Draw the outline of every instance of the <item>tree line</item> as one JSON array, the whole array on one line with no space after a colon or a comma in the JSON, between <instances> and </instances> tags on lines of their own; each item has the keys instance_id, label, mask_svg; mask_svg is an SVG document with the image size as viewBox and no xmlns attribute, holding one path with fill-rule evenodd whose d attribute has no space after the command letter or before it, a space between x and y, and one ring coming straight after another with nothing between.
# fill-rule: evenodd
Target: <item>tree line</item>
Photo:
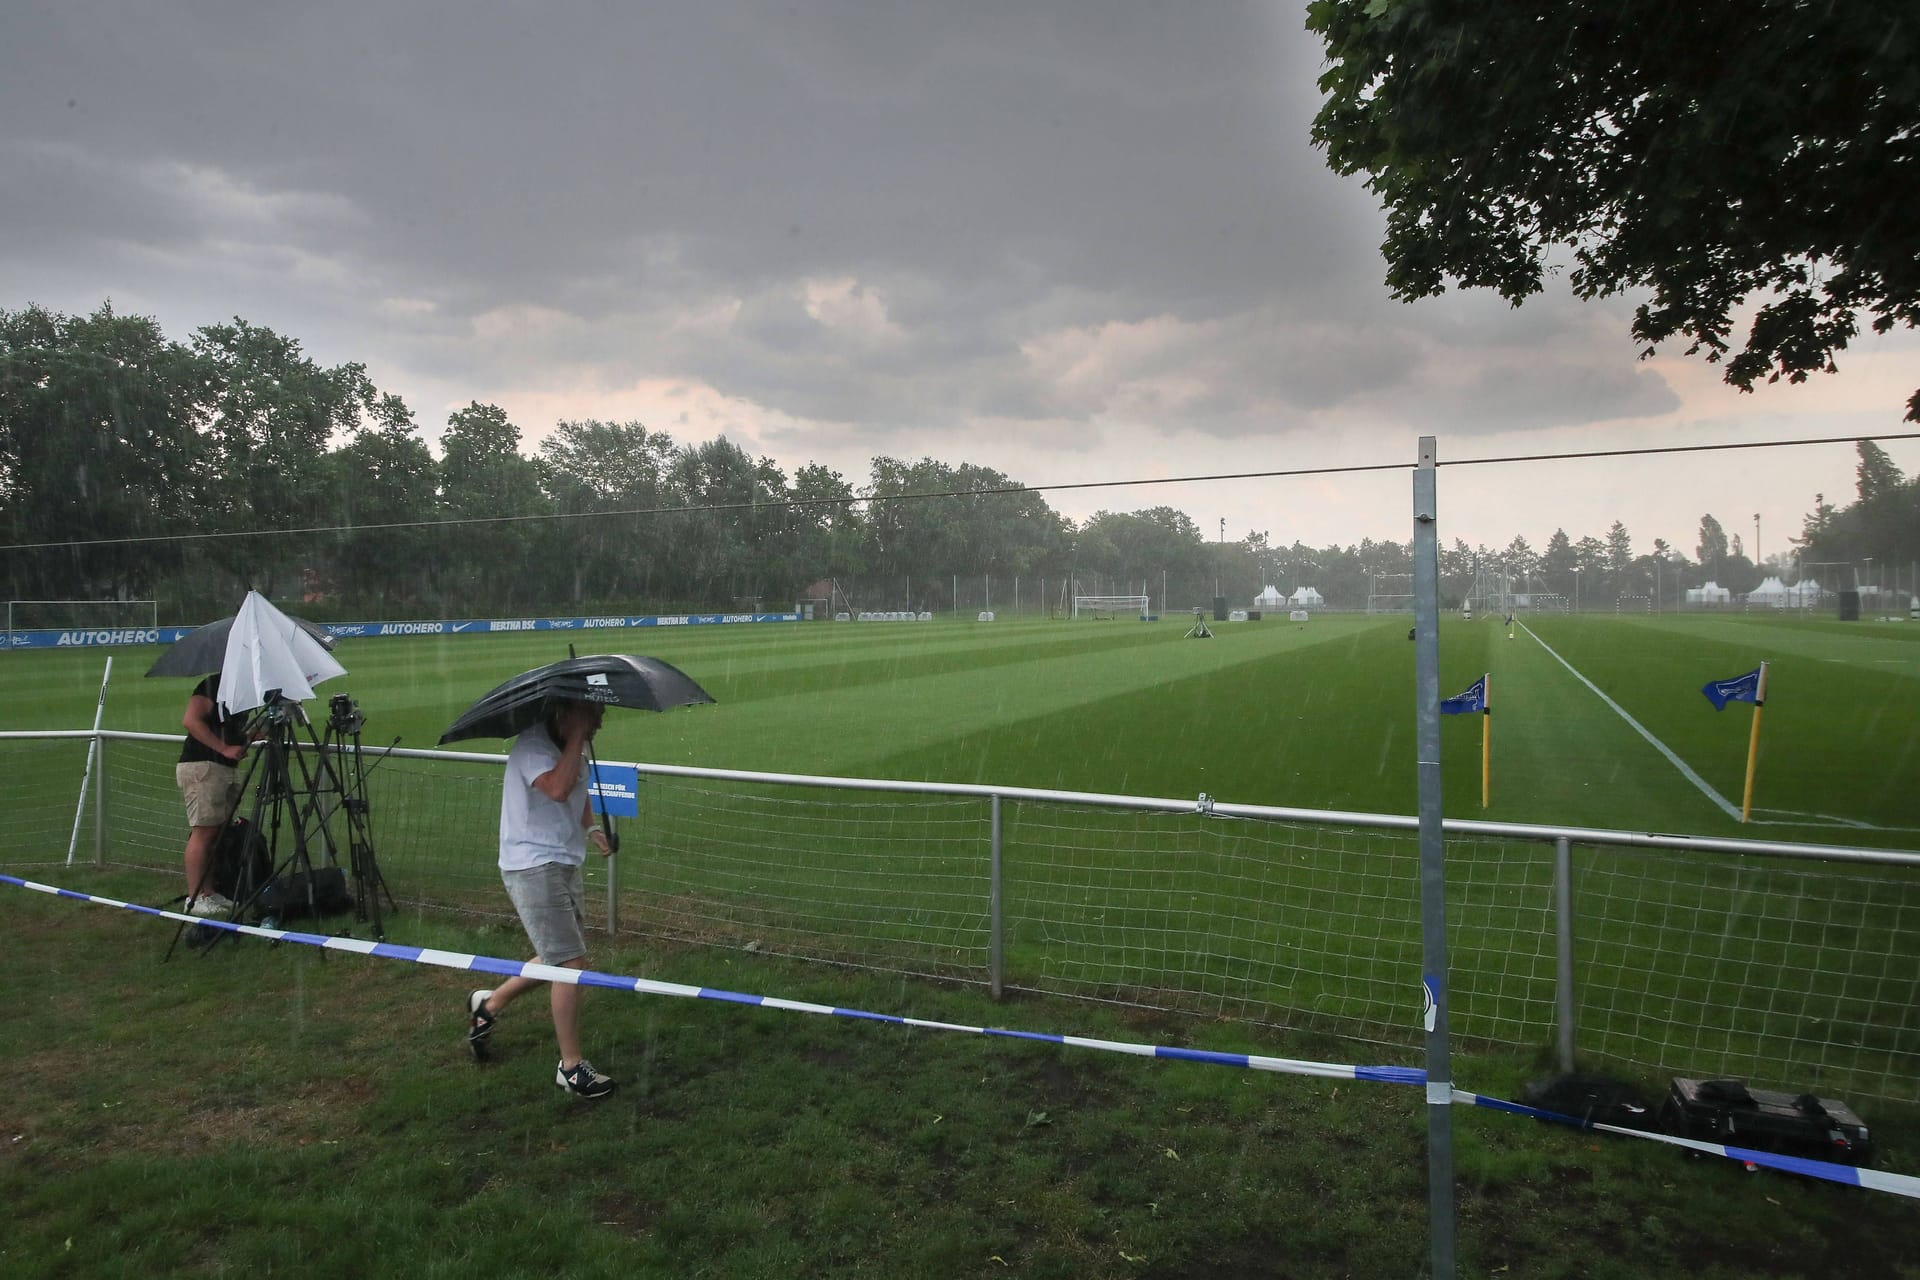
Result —
<instances>
[{"instance_id":1,"label":"tree line","mask_svg":"<svg viewBox=\"0 0 1920 1280\"><path fill-rule=\"evenodd\" d=\"M1186 512L1163 506L1070 521L1007 475L978 464L876 457L861 482L811 462L791 474L724 438L685 443L639 422L561 421L530 455L505 411L478 401L448 415L436 458L404 400L375 386L361 363L321 367L291 338L237 318L171 341L151 318L118 314L110 304L78 317L31 305L0 317L0 579L9 599L158 599L170 620L226 611L248 586L326 619L560 612L788 609L829 582L858 608L896 609L1040 608L1070 592L1151 595L1157 608L1182 609L1223 596L1242 607L1266 584L1316 587L1332 607L1361 608L1369 596L1410 592L1411 544L1367 539L1346 547L1273 544L1264 530L1210 543ZM1491 575L1506 575L1516 589L1584 596L1594 604L1656 592L1669 599L1708 576L1744 591L1760 574L1707 515L1695 561L1661 541L1636 556L1624 525L1576 541L1557 530L1540 554L1519 537L1497 551L1456 541L1440 553L1443 596L1456 605ZM1835 559L1913 545L1916 491L1871 443L1862 444L1861 502L1840 511L1819 498L1801 539L1808 552Z\"/></svg>"}]
</instances>

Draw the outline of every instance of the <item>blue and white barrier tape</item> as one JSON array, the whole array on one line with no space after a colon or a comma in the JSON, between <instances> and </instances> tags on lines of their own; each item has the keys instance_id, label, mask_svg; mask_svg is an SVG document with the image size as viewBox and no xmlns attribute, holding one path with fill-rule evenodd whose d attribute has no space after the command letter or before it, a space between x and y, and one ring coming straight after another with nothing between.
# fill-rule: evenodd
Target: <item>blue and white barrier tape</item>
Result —
<instances>
[{"instance_id":1,"label":"blue and white barrier tape","mask_svg":"<svg viewBox=\"0 0 1920 1280\"><path fill-rule=\"evenodd\" d=\"M251 936L455 969L667 996L711 1000L914 1027L1050 1043L1141 1056L1223 1065L1278 1073L1416 1085L1425 1083L1424 1070L1392 1066L1348 1065L957 1024L866 1011L543 964L241 924L217 919L208 919L49 886L0 874L0 882L56 896Z\"/></svg>"},{"instance_id":2,"label":"blue and white barrier tape","mask_svg":"<svg viewBox=\"0 0 1920 1280\"><path fill-rule=\"evenodd\" d=\"M1920 1199L1920 1177L1883 1172L1830 1162L1712 1143L1657 1132L1586 1121L1573 1116L1455 1089L1452 1096L1456 1104L1471 1105L1571 1126L1659 1142L1754 1165L1843 1184Z\"/></svg>"},{"instance_id":3,"label":"blue and white barrier tape","mask_svg":"<svg viewBox=\"0 0 1920 1280\"><path fill-rule=\"evenodd\" d=\"M257 937L459 970L607 988L645 994L709 1000L915 1027L1048 1043L1147 1057L1222 1065L1276 1073L1424 1086L1427 1073L1419 1068L1338 1064L949 1023L687 985L462 953L206 919L96 895L90 895L0 874L0 882L66 899L119 908L146 915ZM1452 1102L1673 1145L1750 1164L1920 1200L1920 1177L1883 1172L1597 1123L1455 1088L1450 1091Z\"/></svg>"}]
</instances>

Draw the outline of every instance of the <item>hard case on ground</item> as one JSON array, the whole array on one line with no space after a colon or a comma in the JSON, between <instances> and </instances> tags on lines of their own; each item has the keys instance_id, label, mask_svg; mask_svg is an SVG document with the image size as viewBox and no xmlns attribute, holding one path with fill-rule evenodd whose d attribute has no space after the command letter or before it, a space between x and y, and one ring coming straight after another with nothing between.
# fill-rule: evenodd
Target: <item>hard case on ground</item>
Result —
<instances>
[{"instance_id":1,"label":"hard case on ground","mask_svg":"<svg viewBox=\"0 0 1920 1280\"><path fill-rule=\"evenodd\" d=\"M1869 1166L1873 1157L1873 1143L1867 1126L1845 1103L1812 1095L1750 1088L1741 1080L1703 1080L1674 1077L1661 1112L1661 1128L1675 1135L1727 1145L1857 1166Z\"/></svg>"}]
</instances>

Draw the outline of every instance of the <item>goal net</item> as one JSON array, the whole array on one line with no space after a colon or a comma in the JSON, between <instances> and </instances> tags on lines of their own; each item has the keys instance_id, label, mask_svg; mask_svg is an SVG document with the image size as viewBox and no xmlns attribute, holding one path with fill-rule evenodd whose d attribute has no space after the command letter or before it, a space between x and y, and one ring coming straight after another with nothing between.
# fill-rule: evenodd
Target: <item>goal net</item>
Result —
<instances>
[{"instance_id":1,"label":"goal net","mask_svg":"<svg viewBox=\"0 0 1920 1280\"><path fill-rule=\"evenodd\" d=\"M1145 595L1119 595L1101 596L1077 595L1073 597L1072 617L1076 619L1087 618L1099 619L1134 618L1144 620L1150 615L1150 598Z\"/></svg>"},{"instance_id":2,"label":"goal net","mask_svg":"<svg viewBox=\"0 0 1920 1280\"><path fill-rule=\"evenodd\" d=\"M1413 576L1409 574L1369 574L1366 608L1367 614L1388 613L1412 613L1414 608Z\"/></svg>"}]
</instances>

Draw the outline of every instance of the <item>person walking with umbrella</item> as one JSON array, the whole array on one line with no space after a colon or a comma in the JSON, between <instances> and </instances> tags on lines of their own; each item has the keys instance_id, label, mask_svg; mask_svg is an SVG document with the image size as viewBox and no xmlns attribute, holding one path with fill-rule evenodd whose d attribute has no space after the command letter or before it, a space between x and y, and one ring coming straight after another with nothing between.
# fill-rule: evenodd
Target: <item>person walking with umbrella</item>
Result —
<instances>
[{"instance_id":1,"label":"person walking with umbrella","mask_svg":"<svg viewBox=\"0 0 1920 1280\"><path fill-rule=\"evenodd\" d=\"M589 842L605 857L620 847L609 814L604 829L593 813L589 776L593 766L591 745L608 705L656 712L715 700L683 672L659 659L632 655L576 656L519 674L495 687L461 714L438 741L442 744L479 737L513 737L502 795L499 862L503 879L541 964L587 969L581 868ZM602 1098L616 1087L580 1056L578 984L550 983L552 1016L561 1055L555 1083L578 1097ZM468 1044L477 1061L488 1059L495 1020L506 1005L539 983L516 975L492 990L475 990L467 996Z\"/></svg>"},{"instance_id":2,"label":"person walking with umbrella","mask_svg":"<svg viewBox=\"0 0 1920 1280\"><path fill-rule=\"evenodd\" d=\"M519 732L509 752L501 800L499 862L502 878L540 964L587 969L582 866L589 843L604 857L612 852L607 835L594 818L589 795L588 750L603 720L603 707L587 700L559 702L542 721ZM616 1081L598 1072L583 1056L580 1039L580 985L555 981L548 984L551 1015L560 1053L555 1084L578 1098L597 1099L612 1093ZM491 1032L500 1013L513 1001L541 982L517 974L491 990L475 990L467 996L468 1044L477 1061L489 1058Z\"/></svg>"}]
</instances>

